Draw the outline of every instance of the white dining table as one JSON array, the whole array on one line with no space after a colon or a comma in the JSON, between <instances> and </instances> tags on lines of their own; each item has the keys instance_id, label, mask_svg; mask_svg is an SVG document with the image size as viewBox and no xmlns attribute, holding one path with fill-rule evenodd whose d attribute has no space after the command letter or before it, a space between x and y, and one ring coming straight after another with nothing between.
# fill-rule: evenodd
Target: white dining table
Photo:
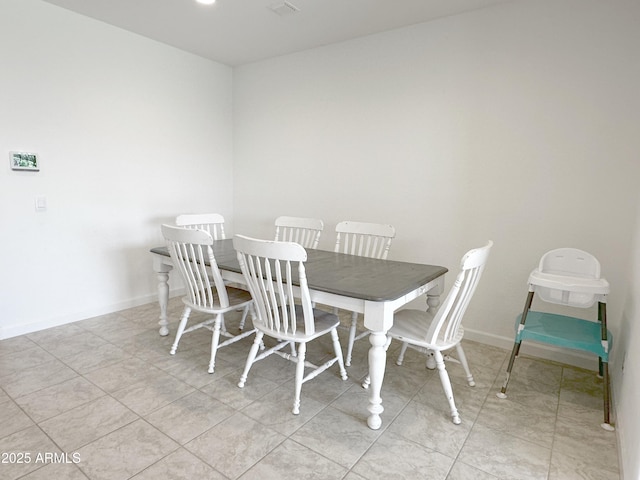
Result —
<instances>
[{"instance_id":1,"label":"white dining table","mask_svg":"<svg viewBox=\"0 0 640 480\"><path fill-rule=\"evenodd\" d=\"M448 270L443 266L375 259L321 250L306 249L308 258L305 266L312 302L363 314L365 327L370 331L369 340L371 345L368 356L370 382L367 426L375 430L381 428L383 408L380 394L385 373L387 332L393 324L394 312L418 297L426 296L426 308L437 308L444 288L445 275ZM154 270L158 279L158 297L160 309L160 335L168 335L167 307L169 296L169 276L174 266L166 247L151 248ZM240 284L245 284L231 239L214 241L214 256L224 280Z\"/></svg>"}]
</instances>

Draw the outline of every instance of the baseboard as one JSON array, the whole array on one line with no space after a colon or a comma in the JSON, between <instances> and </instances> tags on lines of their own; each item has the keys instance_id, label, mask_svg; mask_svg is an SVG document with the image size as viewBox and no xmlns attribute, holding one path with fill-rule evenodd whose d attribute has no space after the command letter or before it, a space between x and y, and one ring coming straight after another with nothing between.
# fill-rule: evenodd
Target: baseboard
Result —
<instances>
[{"instance_id":1,"label":"baseboard","mask_svg":"<svg viewBox=\"0 0 640 480\"><path fill-rule=\"evenodd\" d=\"M579 352L566 349L557 348L550 345L539 344L531 342L523 342L519 354L542 358L553 361L594 371L598 369L598 361L597 357ZM504 337L495 335L480 331L469 329L465 327L465 339L505 349L511 352L514 342L514 337Z\"/></svg>"},{"instance_id":2,"label":"baseboard","mask_svg":"<svg viewBox=\"0 0 640 480\"><path fill-rule=\"evenodd\" d=\"M130 308L151 303L158 303L158 297L156 293L143 296L85 311L73 313L57 317L24 324L25 323L2 326L0 328L0 340L6 339L22 335L87 319L102 315L113 313ZM171 297L180 296L184 295L184 288L171 289Z\"/></svg>"},{"instance_id":3,"label":"baseboard","mask_svg":"<svg viewBox=\"0 0 640 480\"><path fill-rule=\"evenodd\" d=\"M98 316L116 312L125 309L159 301L156 294L150 294L144 296L108 305L88 311L78 312L63 316L25 324L17 324L0 327L0 340L34 332ZM591 370L596 370L598 366L597 358L577 352L560 349L550 346L528 342L524 342L521 347L520 354L538 357ZM465 328L465 339L505 349L510 351L513 346L513 337L509 338L471 329ZM184 295L184 288L171 289L171 297Z\"/></svg>"}]
</instances>

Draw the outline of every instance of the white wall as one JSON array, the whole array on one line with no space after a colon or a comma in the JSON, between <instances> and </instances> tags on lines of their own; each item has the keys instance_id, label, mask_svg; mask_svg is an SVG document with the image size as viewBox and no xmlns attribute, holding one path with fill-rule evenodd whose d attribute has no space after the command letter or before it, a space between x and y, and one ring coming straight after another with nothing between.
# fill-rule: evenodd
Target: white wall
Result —
<instances>
[{"instance_id":1,"label":"white wall","mask_svg":"<svg viewBox=\"0 0 640 480\"><path fill-rule=\"evenodd\" d=\"M625 478L639 477L640 424L635 409L640 392L638 310L640 219L638 208L640 73L638 61L640 6L635 0L525 0L250 65L233 70L35 0L2 0L0 7L0 107L0 155L5 155L5 168L0 167L0 218L2 222L0 298L0 339L156 299L148 247L161 242L158 225L179 213L212 210L223 213L238 232L271 237L273 218L282 214L323 217L328 229L321 246L331 249L333 225L342 218L393 223L399 231L390 258L436 263L455 269L462 252L491 238L496 244L487 271L467 318L468 337L509 346L513 319L522 305L527 274L545 250L566 244L596 253L613 288L608 317L617 339L612 366ZM7 154L11 149L39 152L43 169L38 173L10 171ZM33 199L46 195L49 210L36 214Z\"/></svg>"},{"instance_id":2,"label":"white wall","mask_svg":"<svg viewBox=\"0 0 640 480\"><path fill-rule=\"evenodd\" d=\"M608 302L608 321L616 339L610 365L624 472L626 478L639 478L640 421L636 413L640 381L635 345L640 341L637 310L638 244L632 242L637 220L640 137L640 64L636 58L640 47L640 3L630 1L566 0L533 0L505 4L408 28L248 65L234 70L235 231L268 238L273 233L272 220L281 214L323 217L327 228L320 247L332 248L334 224L345 219L393 223L398 233L389 258L441 264L455 270L463 252L490 239L496 242L484 276L466 317L466 337L511 349L514 320L525 302L527 276L544 252L556 247L574 246L596 254L613 289ZM598 360L555 350L539 350L528 344L521 351L596 369ZM625 373L620 370L627 351Z\"/></svg>"},{"instance_id":3,"label":"white wall","mask_svg":"<svg viewBox=\"0 0 640 480\"><path fill-rule=\"evenodd\" d=\"M273 219L280 214L323 217L327 230L320 248L332 248L334 224L343 219L393 223L398 233L389 258L441 264L455 270L463 252L492 238L495 244L489 264L465 320L468 338L508 348L513 344L513 322L525 302L527 276L544 252L556 247L573 246L596 254L613 289L608 302L608 323L616 338L611 369L620 428L626 478L638 478L640 468L635 460L640 434L636 411L640 380L635 346L640 340L640 332L631 325L638 320L638 240L632 241L637 224L640 136L640 62L636 61L640 45L640 3L629 0L531 0L509 3L402 29L240 67L234 70L234 195L236 232L271 237ZM537 350L525 345L521 350L596 369L597 360L556 351ZM621 373L622 359L629 350L625 374Z\"/></svg>"},{"instance_id":4,"label":"white wall","mask_svg":"<svg viewBox=\"0 0 640 480\"><path fill-rule=\"evenodd\" d=\"M149 247L163 242L158 225L179 213L214 210L232 217L232 73L231 69L35 0L1 0L0 11L0 143L0 202L2 273L0 280L0 339L156 299L156 281L151 271ZM9 167L8 153L11 149L39 153L42 167L40 172L13 172ZM48 201L47 212L35 213L34 199L42 194Z\"/></svg>"},{"instance_id":5,"label":"white wall","mask_svg":"<svg viewBox=\"0 0 640 480\"><path fill-rule=\"evenodd\" d=\"M513 320L525 301L527 275L545 251L562 246L580 247L597 255L613 288L608 311L612 330L619 331L622 304L625 299L637 195L640 105L640 70L637 60L639 3L630 1L548 0L508 3L419 25L240 67L234 70L235 231L270 237L274 218L282 214L321 217L328 228L320 247L332 248L334 224L343 219L393 223L398 232L389 258L441 264L456 270L463 252L492 238L496 245L466 322L470 337L508 347L513 340Z\"/></svg>"},{"instance_id":6,"label":"white wall","mask_svg":"<svg viewBox=\"0 0 640 480\"><path fill-rule=\"evenodd\" d=\"M640 279L640 209L637 219L632 253L630 260L632 267L628 281L629 289L624 304L619 335L615 346L619 365L617 381L614 386L614 392L615 398L619 399L617 428L623 469L626 479L640 479L640 457L638 453L640 449L640 417L637 412L640 395L640 349L637 345L640 341ZM625 357L622 352L627 352Z\"/></svg>"}]
</instances>

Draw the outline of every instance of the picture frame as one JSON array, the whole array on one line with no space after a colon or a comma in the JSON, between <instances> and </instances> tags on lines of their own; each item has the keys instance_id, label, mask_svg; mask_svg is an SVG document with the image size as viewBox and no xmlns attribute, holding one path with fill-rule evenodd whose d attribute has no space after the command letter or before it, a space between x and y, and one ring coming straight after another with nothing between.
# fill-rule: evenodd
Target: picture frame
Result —
<instances>
[{"instance_id":1,"label":"picture frame","mask_svg":"<svg viewBox=\"0 0 640 480\"><path fill-rule=\"evenodd\" d=\"M9 154L10 163L12 170L31 171L40 171L40 165L37 153L26 152L10 151Z\"/></svg>"}]
</instances>

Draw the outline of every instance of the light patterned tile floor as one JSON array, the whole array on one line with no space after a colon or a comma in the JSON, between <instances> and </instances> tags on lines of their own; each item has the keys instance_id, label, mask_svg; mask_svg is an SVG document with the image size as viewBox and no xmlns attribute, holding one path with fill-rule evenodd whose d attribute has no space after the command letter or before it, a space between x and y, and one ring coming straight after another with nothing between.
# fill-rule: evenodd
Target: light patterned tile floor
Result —
<instances>
[{"instance_id":1,"label":"light patterned tile floor","mask_svg":"<svg viewBox=\"0 0 640 480\"><path fill-rule=\"evenodd\" d=\"M271 357L254 366L244 389L236 387L252 338L246 339L218 351L215 374L207 374L211 333L202 329L183 336L176 356L168 354L173 337L158 336L157 305L151 304L35 333L0 341L0 479L195 479L266 479L285 477L325 480L429 479L434 480L546 479L551 480L615 480L619 478L616 435L600 428L602 384L593 372L525 357L518 358L506 400L495 397L502 381L509 351L472 342L463 343L477 384L472 388L467 385L460 365L447 364L463 423L452 424L437 373L426 369L421 354L409 350L402 367L394 364L397 344L390 347L383 393L383 427L375 432L366 427L368 393L359 386L367 371L368 339L357 342L347 382L338 378L336 366L303 386L301 414L291 415L294 365L279 357ZM332 347L325 339L308 348L308 358L319 363ZM181 306L179 299L170 300L171 328L174 333ZM226 318L231 332L239 318L235 313ZM345 350L346 329L339 332Z\"/></svg>"}]
</instances>

